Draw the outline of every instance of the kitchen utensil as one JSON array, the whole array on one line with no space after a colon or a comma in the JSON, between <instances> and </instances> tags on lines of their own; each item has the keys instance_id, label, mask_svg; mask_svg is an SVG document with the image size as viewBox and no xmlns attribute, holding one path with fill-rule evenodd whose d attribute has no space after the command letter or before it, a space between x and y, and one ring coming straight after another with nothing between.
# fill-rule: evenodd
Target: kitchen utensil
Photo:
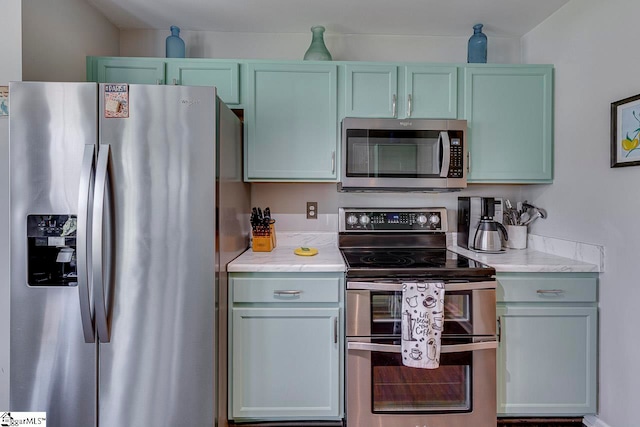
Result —
<instances>
[{"instance_id":1,"label":"kitchen utensil","mask_svg":"<svg viewBox=\"0 0 640 427\"><path fill-rule=\"evenodd\" d=\"M535 213L525 222L521 225L525 225L525 226L529 225L539 218L546 218L546 213L544 214L539 210L538 209L534 209Z\"/></svg>"}]
</instances>

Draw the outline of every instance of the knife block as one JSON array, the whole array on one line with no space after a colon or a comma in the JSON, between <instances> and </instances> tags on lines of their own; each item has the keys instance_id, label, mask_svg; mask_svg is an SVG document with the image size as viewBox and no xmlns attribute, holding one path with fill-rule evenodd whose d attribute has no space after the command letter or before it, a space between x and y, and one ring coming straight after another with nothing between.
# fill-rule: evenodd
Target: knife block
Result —
<instances>
[{"instance_id":1,"label":"knife block","mask_svg":"<svg viewBox=\"0 0 640 427\"><path fill-rule=\"evenodd\" d=\"M273 250L276 246L276 238L275 227L274 225L275 221L272 221L269 226L269 230L267 235L262 234L257 237L254 233L252 236L252 250L255 252L269 252Z\"/></svg>"}]
</instances>

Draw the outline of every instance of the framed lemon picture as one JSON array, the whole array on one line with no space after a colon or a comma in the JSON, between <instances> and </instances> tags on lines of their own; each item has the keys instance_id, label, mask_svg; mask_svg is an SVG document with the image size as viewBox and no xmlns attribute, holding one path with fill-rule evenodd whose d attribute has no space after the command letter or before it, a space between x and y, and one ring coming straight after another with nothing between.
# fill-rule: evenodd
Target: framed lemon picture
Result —
<instances>
[{"instance_id":1,"label":"framed lemon picture","mask_svg":"<svg viewBox=\"0 0 640 427\"><path fill-rule=\"evenodd\" d=\"M619 167L640 165L640 147L639 143L640 135L640 94L611 103L611 167Z\"/></svg>"}]
</instances>

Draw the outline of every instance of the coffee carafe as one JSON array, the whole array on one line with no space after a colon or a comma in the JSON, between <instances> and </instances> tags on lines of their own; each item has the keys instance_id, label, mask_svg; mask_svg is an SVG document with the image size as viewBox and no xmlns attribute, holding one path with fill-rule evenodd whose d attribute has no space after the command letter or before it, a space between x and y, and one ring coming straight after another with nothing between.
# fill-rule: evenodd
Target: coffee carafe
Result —
<instances>
[{"instance_id":1,"label":"coffee carafe","mask_svg":"<svg viewBox=\"0 0 640 427\"><path fill-rule=\"evenodd\" d=\"M494 198L482 198L481 203L481 219L476 230L473 242L473 249L486 252L500 252L502 249L502 237L508 241L508 234L506 229L501 223L494 221L495 209L495 202Z\"/></svg>"}]
</instances>

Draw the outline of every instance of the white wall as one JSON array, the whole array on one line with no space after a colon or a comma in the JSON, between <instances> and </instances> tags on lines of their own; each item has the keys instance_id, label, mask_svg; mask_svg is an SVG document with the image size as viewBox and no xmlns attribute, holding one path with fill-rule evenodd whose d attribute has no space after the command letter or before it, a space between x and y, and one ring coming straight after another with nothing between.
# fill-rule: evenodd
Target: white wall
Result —
<instances>
[{"instance_id":1,"label":"white wall","mask_svg":"<svg viewBox=\"0 0 640 427\"><path fill-rule=\"evenodd\" d=\"M325 42L334 60L379 61L397 61L466 62L468 37L430 37L333 34L325 32ZM275 59L302 59L311 41L311 34L291 33L272 34L190 31L183 31L179 34L185 41L187 57L196 58ZM121 30L120 56L165 56L165 39L171 32L167 31L143 30ZM518 38L495 37L488 33L488 62L501 63L518 63L520 59L520 44Z\"/></svg>"},{"instance_id":2,"label":"white wall","mask_svg":"<svg viewBox=\"0 0 640 427\"><path fill-rule=\"evenodd\" d=\"M533 203L549 209L548 220L535 222L533 233L604 245L606 254L605 274L601 275L599 299L600 303L599 420L597 426L603 422L612 427L639 426L640 378L640 345L637 314L640 297L639 263L640 255L640 167L610 168L610 103L640 93L640 62L637 19L640 15L640 3L636 0L573 0L523 38L523 63L555 63L555 185L526 190Z\"/></svg>"},{"instance_id":3,"label":"white wall","mask_svg":"<svg viewBox=\"0 0 640 427\"><path fill-rule=\"evenodd\" d=\"M9 343L10 306L9 257L10 253L8 245L9 239L9 221L5 220L9 217L9 156L8 117L0 117L0 218L4 219L0 226L0 342ZM0 16L0 27L4 33L0 40L0 85L8 85L9 81L21 81L22 70L21 33L21 0L3 0ZM0 345L0 411L9 409L9 345Z\"/></svg>"},{"instance_id":4,"label":"white wall","mask_svg":"<svg viewBox=\"0 0 640 427\"><path fill-rule=\"evenodd\" d=\"M23 79L31 81L86 81L86 56L92 55L115 56L119 55L119 30L91 5L84 0L22 0L23 6L22 36L23 40Z\"/></svg>"}]
</instances>

